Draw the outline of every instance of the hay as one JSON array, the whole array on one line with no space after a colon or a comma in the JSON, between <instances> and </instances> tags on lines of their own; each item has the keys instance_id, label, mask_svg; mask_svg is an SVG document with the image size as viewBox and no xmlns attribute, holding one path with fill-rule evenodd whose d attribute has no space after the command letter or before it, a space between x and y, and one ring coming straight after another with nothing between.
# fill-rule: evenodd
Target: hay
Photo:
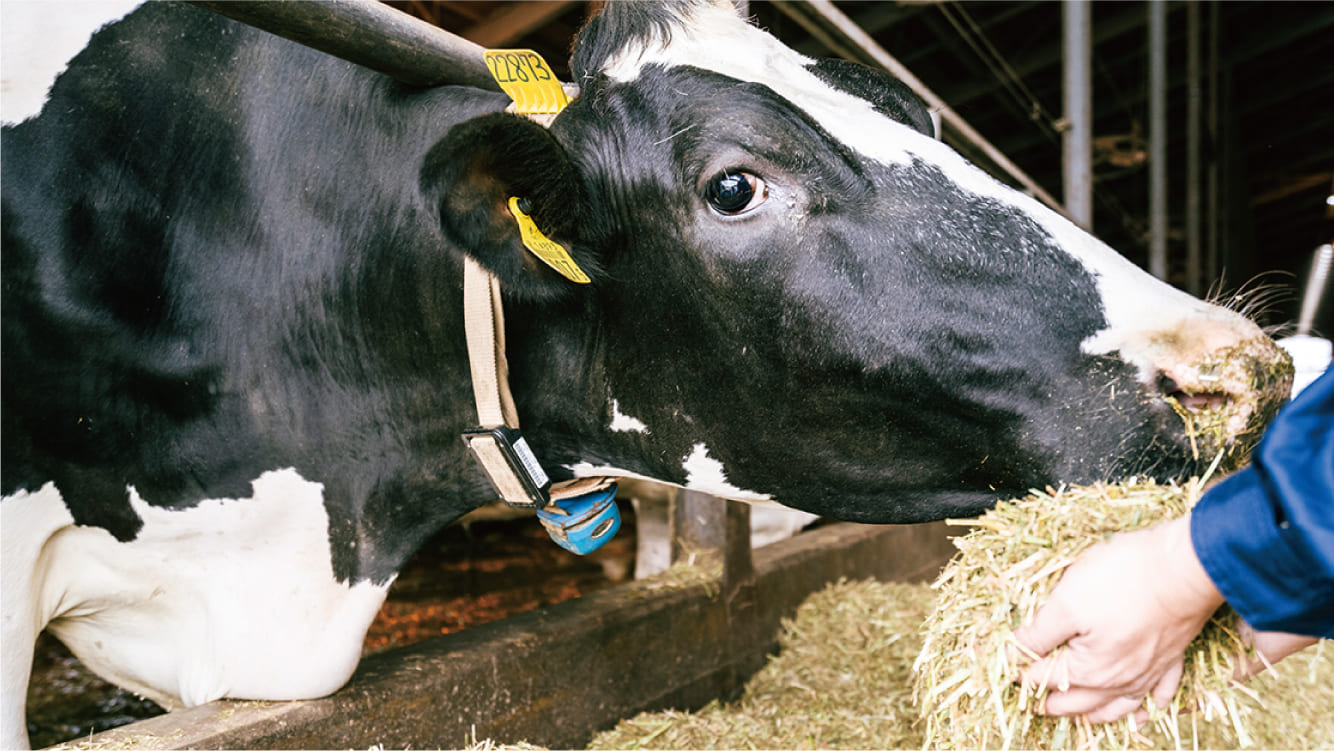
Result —
<instances>
[{"instance_id":1,"label":"hay","mask_svg":"<svg viewBox=\"0 0 1334 751\"><path fill-rule=\"evenodd\" d=\"M466 751L545 751L545 747L533 745L522 741L515 744L498 743L488 738L479 741L476 737L474 728L473 737L462 747ZM370 751L384 751L383 747L370 749Z\"/></svg>"},{"instance_id":2,"label":"hay","mask_svg":"<svg viewBox=\"0 0 1334 751\"><path fill-rule=\"evenodd\" d=\"M783 626L780 636L781 651L748 682L743 697L733 703L714 702L695 712L667 711L640 714L593 738L590 749L675 749L926 748L925 723L917 721L918 709L913 705L910 669L922 646L921 626L935 605L936 593L927 585L889 584L867 581L836 583L811 596ZM1324 642L1277 664L1273 672L1254 677L1247 686L1263 698L1263 711L1250 698L1238 703L1254 746L1262 748L1334 748L1334 659L1334 651ZM1236 748L1237 740L1225 723L1205 722L1199 713L1181 717L1181 748ZM1149 731L1145 736L1160 748L1174 748L1173 740Z\"/></svg>"},{"instance_id":3,"label":"hay","mask_svg":"<svg viewBox=\"0 0 1334 751\"><path fill-rule=\"evenodd\" d=\"M838 582L811 596L799 607L793 618L783 620L779 653L747 683L743 697L731 705L716 701L695 712L665 711L638 715L595 737L589 749L673 748L677 749L756 748L896 748L920 745L921 735L911 726L915 715L909 694L910 666L921 644L916 632L931 609L932 593L925 585Z\"/></svg>"},{"instance_id":4,"label":"hay","mask_svg":"<svg viewBox=\"0 0 1334 751\"><path fill-rule=\"evenodd\" d=\"M1184 726L1216 725L1226 745L1254 746L1252 723L1261 699L1252 687L1232 680L1234 661L1246 648L1238 633L1239 619L1226 605L1215 614L1200 635L1188 647L1181 686L1169 707L1153 710L1148 728L1136 728L1132 721L1094 726L1081 719L1035 716L1030 710L1039 706L1045 693L1013 682L1019 671L1013 630L1030 621L1067 566L1088 548L1115 532L1141 529L1182 515L1199 499L1203 484L1197 480L1179 486L1134 481L1034 493L1023 499L1002 503L979 519L954 522L974 526L973 532L955 540L960 552L937 579L938 603L925 625L926 640L915 665L914 697L920 705L927 746L946 748L1063 748L1123 748L1178 744L1177 739L1190 735Z\"/></svg>"}]
</instances>

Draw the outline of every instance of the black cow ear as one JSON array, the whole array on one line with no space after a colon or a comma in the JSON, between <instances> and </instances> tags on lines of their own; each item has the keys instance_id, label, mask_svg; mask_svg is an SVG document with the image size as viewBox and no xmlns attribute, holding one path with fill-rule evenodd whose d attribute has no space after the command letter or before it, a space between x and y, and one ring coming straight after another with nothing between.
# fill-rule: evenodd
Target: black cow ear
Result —
<instances>
[{"instance_id":1,"label":"black cow ear","mask_svg":"<svg viewBox=\"0 0 1334 751\"><path fill-rule=\"evenodd\" d=\"M809 69L825 83L864 99L883 114L928 136L939 138L936 125L925 102L905 83L888 73L851 61L836 59L818 59Z\"/></svg>"},{"instance_id":2,"label":"black cow ear","mask_svg":"<svg viewBox=\"0 0 1334 751\"><path fill-rule=\"evenodd\" d=\"M441 228L447 239L498 277L505 293L523 299L539 301L560 297L582 286L553 269L525 246L518 219L509 204L512 198L519 199L519 209L530 217L541 234L567 251L576 269L593 278L598 270L595 257L579 243L579 229L585 206L581 181L570 159L546 128L526 118L501 112L475 118L455 127L429 151L420 177L427 199L439 208Z\"/></svg>"}]
</instances>

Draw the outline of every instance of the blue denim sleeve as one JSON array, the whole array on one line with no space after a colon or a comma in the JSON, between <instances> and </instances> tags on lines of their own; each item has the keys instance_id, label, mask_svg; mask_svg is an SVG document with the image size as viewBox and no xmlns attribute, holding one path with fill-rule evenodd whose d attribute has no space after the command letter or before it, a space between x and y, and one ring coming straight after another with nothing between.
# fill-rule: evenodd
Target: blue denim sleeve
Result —
<instances>
[{"instance_id":1,"label":"blue denim sleeve","mask_svg":"<svg viewBox=\"0 0 1334 751\"><path fill-rule=\"evenodd\" d=\"M1256 629L1334 638L1334 369L1330 370L1280 411L1252 457L1253 463L1205 493L1191 515L1191 534L1194 548L1203 566L1230 605Z\"/></svg>"}]
</instances>

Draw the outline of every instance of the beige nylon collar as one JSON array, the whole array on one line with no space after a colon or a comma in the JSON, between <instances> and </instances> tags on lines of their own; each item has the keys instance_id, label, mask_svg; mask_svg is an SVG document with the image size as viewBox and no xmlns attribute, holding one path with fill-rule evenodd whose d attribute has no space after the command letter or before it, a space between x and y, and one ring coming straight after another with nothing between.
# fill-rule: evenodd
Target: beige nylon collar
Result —
<instances>
[{"instance_id":1,"label":"beige nylon collar","mask_svg":"<svg viewBox=\"0 0 1334 751\"><path fill-rule=\"evenodd\" d=\"M615 480L604 477L581 478L552 485L519 430L519 421L508 379L503 310L499 280L465 252L464 257L464 323L474 398L479 427L464 433L464 440L504 502L511 506L542 509L550 500L590 493L608 486ZM549 128L557 113L520 113ZM512 103L506 110L514 113L516 106Z\"/></svg>"}]
</instances>

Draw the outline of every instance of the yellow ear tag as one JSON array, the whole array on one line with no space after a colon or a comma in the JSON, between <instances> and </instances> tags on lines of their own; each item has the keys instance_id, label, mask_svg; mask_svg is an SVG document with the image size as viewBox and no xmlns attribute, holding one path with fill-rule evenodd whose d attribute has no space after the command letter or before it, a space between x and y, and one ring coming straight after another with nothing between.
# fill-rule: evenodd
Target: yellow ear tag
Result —
<instances>
[{"instance_id":1,"label":"yellow ear tag","mask_svg":"<svg viewBox=\"0 0 1334 751\"><path fill-rule=\"evenodd\" d=\"M510 197L508 203L509 209L517 221L520 229L521 238L525 246L550 267L571 281L582 284L588 284L591 280L576 264L563 246L548 238L538 229L531 217L522 211L518 205L519 201L518 197Z\"/></svg>"},{"instance_id":2,"label":"yellow ear tag","mask_svg":"<svg viewBox=\"0 0 1334 751\"><path fill-rule=\"evenodd\" d=\"M539 54L529 49L494 49L484 51L484 59L492 74L503 90L515 102L517 114L529 114L558 113L568 104L569 100L559 80Z\"/></svg>"}]
</instances>

